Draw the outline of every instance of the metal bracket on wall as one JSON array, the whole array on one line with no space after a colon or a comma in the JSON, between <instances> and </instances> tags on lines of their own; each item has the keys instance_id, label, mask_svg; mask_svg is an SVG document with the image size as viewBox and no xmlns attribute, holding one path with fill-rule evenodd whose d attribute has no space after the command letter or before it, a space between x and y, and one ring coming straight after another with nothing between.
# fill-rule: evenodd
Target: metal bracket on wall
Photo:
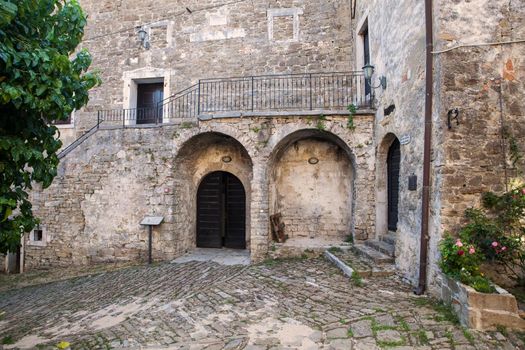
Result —
<instances>
[{"instance_id":1,"label":"metal bracket on wall","mask_svg":"<svg viewBox=\"0 0 525 350\"><path fill-rule=\"evenodd\" d=\"M454 120L456 121L456 125L459 125L459 112L458 108L454 108L454 109L449 110L447 114L447 121L448 129L451 129L452 127L452 120Z\"/></svg>"}]
</instances>

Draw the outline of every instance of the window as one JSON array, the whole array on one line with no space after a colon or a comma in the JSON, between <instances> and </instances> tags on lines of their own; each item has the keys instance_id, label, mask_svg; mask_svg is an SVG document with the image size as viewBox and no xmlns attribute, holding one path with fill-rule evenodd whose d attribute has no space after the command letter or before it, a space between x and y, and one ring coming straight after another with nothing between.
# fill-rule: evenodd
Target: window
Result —
<instances>
[{"instance_id":1,"label":"window","mask_svg":"<svg viewBox=\"0 0 525 350\"><path fill-rule=\"evenodd\" d=\"M74 110L69 116L67 119L63 120L57 120L52 123L53 125L58 126L56 127L60 129L63 128L74 128L75 112Z\"/></svg>"},{"instance_id":2,"label":"window","mask_svg":"<svg viewBox=\"0 0 525 350\"><path fill-rule=\"evenodd\" d=\"M43 230L41 229L35 229L33 232L33 241L42 241L43 239Z\"/></svg>"},{"instance_id":3,"label":"window","mask_svg":"<svg viewBox=\"0 0 525 350\"><path fill-rule=\"evenodd\" d=\"M65 120L57 120L53 122L54 125L58 125L71 124L72 119L71 115Z\"/></svg>"},{"instance_id":4,"label":"window","mask_svg":"<svg viewBox=\"0 0 525 350\"><path fill-rule=\"evenodd\" d=\"M44 227L40 225L37 225L30 233L28 238L29 238L27 242L28 245L37 246L46 246L47 242L47 238L46 231Z\"/></svg>"},{"instance_id":5,"label":"window","mask_svg":"<svg viewBox=\"0 0 525 350\"><path fill-rule=\"evenodd\" d=\"M363 25L359 33L359 35L361 39L362 53L362 62L363 62L362 66L367 65L365 64L370 64L370 49L369 38L368 21L366 20ZM368 81L365 81L365 95L370 95L371 91L371 87Z\"/></svg>"}]
</instances>

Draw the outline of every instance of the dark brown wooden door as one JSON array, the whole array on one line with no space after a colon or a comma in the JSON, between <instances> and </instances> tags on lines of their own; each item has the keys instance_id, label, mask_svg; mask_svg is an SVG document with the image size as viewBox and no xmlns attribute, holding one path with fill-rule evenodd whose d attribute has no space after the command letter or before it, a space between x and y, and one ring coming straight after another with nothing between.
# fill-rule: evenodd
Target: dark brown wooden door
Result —
<instances>
[{"instance_id":1,"label":"dark brown wooden door","mask_svg":"<svg viewBox=\"0 0 525 350\"><path fill-rule=\"evenodd\" d=\"M226 172L225 181L225 203L224 207L226 212L224 213L225 217L225 226L224 247L243 249L246 247L245 230L245 213L246 207L244 187L238 178Z\"/></svg>"},{"instance_id":2,"label":"dark brown wooden door","mask_svg":"<svg viewBox=\"0 0 525 350\"><path fill-rule=\"evenodd\" d=\"M390 147L387 158L387 167L388 189L388 230L395 231L397 230L398 216L399 184L400 162L401 153L400 155L400 143L396 138Z\"/></svg>"},{"instance_id":3,"label":"dark brown wooden door","mask_svg":"<svg viewBox=\"0 0 525 350\"><path fill-rule=\"evenodd\" d=\"M163 95L164 83L150 83L146 84L139 84L137 88L137 103L136 124L149 124L158 122L162 123L162 109L160 108L160 103L163 99Z\"/></svg>"},{"instance_id":4,"label":"dark brown wooden door","mask_svg":"<svg viewBox=\"0 0 525 350\"><path fill-rule=\"evenodd\" d=\"M213 172L206 176L202 181L199 187L197 195L197 246L208 248L219 248L223 246L230 248L235 248L244 249L246 246L245 229L245 217L246 213L245 208L246 203L245 192L242 184L238 178L231 174L226 172Z\"/></svg>"}]
</instances>

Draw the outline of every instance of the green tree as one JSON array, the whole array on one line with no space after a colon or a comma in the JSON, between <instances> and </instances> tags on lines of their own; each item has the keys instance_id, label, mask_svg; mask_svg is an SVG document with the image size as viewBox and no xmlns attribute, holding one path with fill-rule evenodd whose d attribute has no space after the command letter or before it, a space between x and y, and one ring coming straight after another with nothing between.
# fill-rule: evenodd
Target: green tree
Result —
<instances>
[{"instance_id":1,"label":"green tree","mask_svg":"<svg viewBox=\"0 0 525 350\"><path fill-rule=\"evenodd\" d=\"M50 123L67 119L74 109L79 109L88 102L88 91L99 83L98 74L86 71L91 63L91 57L86 50L75 51L81 40L87 19L76 0L0 0L0 252L14 251L19 244L22 234L31 230L38 221L33 215L28 194L34 183L40 183L44 189L49 186L57 173L58 160L57 152L62 146L57 128Z\"/></svg>"}]
</instances>

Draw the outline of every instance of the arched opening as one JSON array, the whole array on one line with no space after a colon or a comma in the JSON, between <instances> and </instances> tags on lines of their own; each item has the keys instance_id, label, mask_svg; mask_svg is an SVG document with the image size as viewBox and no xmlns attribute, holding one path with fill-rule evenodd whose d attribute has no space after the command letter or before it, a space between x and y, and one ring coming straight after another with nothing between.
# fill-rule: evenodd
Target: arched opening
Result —
<instances>
[{"instance_id":1,"label":"arched opening","mask_svg":"<svg viewBox=\"0 0 525 350\"><path fill-rule=\"evenodd\" d=\"M223 171L215 171L205 176L199 186L197 193L197 232L196 243L197 247L210 248L219 248L224 247L242 249L246 249L246 196L244 188L240 180L231 173Z\"/></svg>"},{"instance_id":2,"label":"arched opening","mask_svg":"<svg viewBox=\"0 0 525 350\"><path fill-rule=\"evenodd\" d=\"M207 203L202 201L205 189L222 196L228 189L224 187L230 187L230 196L234 194L233 188L242 189L244 208L240 209L236 203L235 212L244 214L229 219L233 225L233 219L242 217L243 230L239 231L245 240L241 243L237 242L235 246L241 248L250 247L251 235L250 227L251 223L251 188L253 163L245 147L236 139L226 134L215 132L206 132L195 135L184 142L178 152L173 165L174 198L172 216L177 218L172 231L177 245L176 249L179 254L193 249L197 246L219 246L219 238L206 242L206 235L198 234L204 221L199 222L200 215L207 212L198 206ZM227 208L223 208L224 212L214 212L222 220L226 220ZM220 236L220 244L234 247L231 241L222 241L222 232ZM218 225L217 229L222 230L226 229ZM228 203L234 203L232 197ZM213 214L212 210L208 210L209 214ZM213 180L218 184L213 185ZM235 208L231 207L230 213ZM217 182L222 181L220 186Z\"/></svg>"},{"instance_id":3,"label":"arched opening","mask_svg":"<svg viewBox=\"0 0 525 350\"><path fill-rule=\"evenodd\" d=\"M388 234L397 232L399 217L399 196L400 182L401 160L401 154L400 143L397 137L392 133L388 133L378 146L376 188L377 191L376 196L376 238L379 239L388 236L395 242L395 236Z\"/></svg>"},{"instance_id":4,"label":"arched opening","mask_svg":"<svg viewBox=\"0 0 525 350\"><path fill-rule=\"evenodd\" d=\"M347 144L334 134L314 129L298 130L289 135L279 142L274 151L270 160L269 175L270 182L269 197L269 203L270 215L278 215L284 226L285 235L291 240L290 244L303 242L307 245L342 242L348 235L353 235L354 189L354 169L352 155Z\"/></svg>"},{"instance_id":5,"label":"arched opening","mask_svg":"<svg viewBox=\"0 0 525 350\"><path fill-rule=\"evenodd\" d=\"M396 138L390 146L387 157L387 207L387 224L388 230L393 232L397 231L398 215L399 186L400 160L401 156L400 151L400 143L397 138Z\"/></svg>"}]
</instances>

